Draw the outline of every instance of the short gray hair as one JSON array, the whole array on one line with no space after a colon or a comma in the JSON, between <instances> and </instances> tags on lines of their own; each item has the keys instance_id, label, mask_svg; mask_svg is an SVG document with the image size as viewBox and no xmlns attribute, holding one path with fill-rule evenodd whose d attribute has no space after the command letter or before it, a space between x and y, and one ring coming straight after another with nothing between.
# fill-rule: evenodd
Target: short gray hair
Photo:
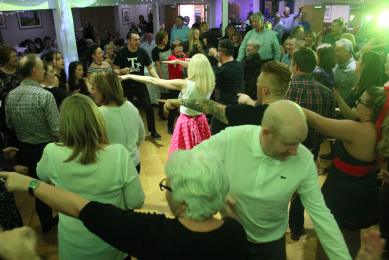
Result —
<instances>
[{"instance_id":1,"label":"short gray hair","mask_svg":"<svg viewBox=\"0 0 389 260\"><path fill-rule=\"evenodd\" d=\"M254 39L250 39L247 43L248 44L253 44L253 47L257 50L261 49L260 48L260 44L259 41L258 41Z\"/></svg>"},{"instance_id":2,"label":"short gray hair","mask_svg":"<svg viewBox=\"0 0 389 260\"><path fill-rule=\"evenodd\" d=\"M181 150L173 153L170 157L165 167L166 174L173 192L171 194L174 201L178 203L186 203L185 215L188 219L199 220L203 220L208 218L224 207L227 195L230 187L228 178L220 159L210 153L205 154L199 151L185 151Z\"/></svg>"},{"instance_id":3,"label":"short gray hair","mask_svg":"<svg viewBox=\"0 0 389 260\"><path fill-rule=\"evenodd\" d=\"M353 53L353 44L350 40L346 39L341 39L337 41L336 40L336 45L338 45L346 49L349 53Z\"/></svg>"}]
</instances>

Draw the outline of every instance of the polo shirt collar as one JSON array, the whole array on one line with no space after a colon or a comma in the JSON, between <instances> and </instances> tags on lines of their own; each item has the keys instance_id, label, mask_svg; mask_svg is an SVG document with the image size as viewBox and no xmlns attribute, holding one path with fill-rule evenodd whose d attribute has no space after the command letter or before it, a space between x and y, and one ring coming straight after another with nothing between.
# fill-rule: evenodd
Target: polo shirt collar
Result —
<instances>
[{"instance_id":1,"label":"polo shirt collar","mask_svg":"<svg viewBox=\"0 0 389 260\"><path fill-rule=\"evenodd\" d=\"M268 156L264 153L260 144L259 138L260 138L261 127L258 127L258 130L253 132L252 141L252 151L253 157L264 158L266 158L272 162L273 164L278 165L282 162L281 161Z\"/></svg>"},{"instance_id":2,"label":"polo shirt collar","mask_svg":"<svg viewBox=\"0 0 389 260\"><path fill-rule=\"evenodd\" d=\"M34 80L26 79L24 79L21 83L21 85L26 86L33 86L41 88L42 87L41 84Z\"/></svg>"}]
</instances>

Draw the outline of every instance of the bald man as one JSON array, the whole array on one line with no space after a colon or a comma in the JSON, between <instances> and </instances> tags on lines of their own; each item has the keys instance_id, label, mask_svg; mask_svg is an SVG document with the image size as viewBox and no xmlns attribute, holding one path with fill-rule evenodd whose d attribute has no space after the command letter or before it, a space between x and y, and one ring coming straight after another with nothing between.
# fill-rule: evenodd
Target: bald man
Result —
<instances>
[{"instance_id":1,"label":"bald man","mask_svg":"<svg viewBox=\"0 0 389 260\"><path fill-rule=\"evenodd\" d=\"M39 162L45 147L48 143L54 142L58 139L59 123L59 112L53 94L43 88L41 84L44 80L45 71L43 62L39 57L33 54L27 54L21 58L18 69L23 79L20 85L8 94L5 106L7 127L15 132L19 145L18 163L29 168L29 175L34 178L37 178L36 169L37 162ZM52 213L51 208L36 198L36 209L41 225L43 232L47 232L58 223L58 218L52 218Z\"/></svg>"},{"instance_id":2,"label":"bald man","mask_svg":"<svg viewBox=\"0 0 389 260\"><path fill-rule=\"evenodd\" d=\"M286 260L285 234L288 224L288 204L295 191L299 193L302 201L312 220L319 238L326 252L330 259L351 259L342 235L332 215L326 206L321 193L315 164L312 155L308 149L301 144L307 136L308 130L306 119L300 107L292 101L283 100L272 102L265 111L262 121L262 126L249 125L234 127L230 127L193 148L193 152L213 153L223 162L230 181L230 196L233 203L229 203L232 208L228 211L234 213L246 231L250 247L250 259Z\"/></svg>"}]
</instances>

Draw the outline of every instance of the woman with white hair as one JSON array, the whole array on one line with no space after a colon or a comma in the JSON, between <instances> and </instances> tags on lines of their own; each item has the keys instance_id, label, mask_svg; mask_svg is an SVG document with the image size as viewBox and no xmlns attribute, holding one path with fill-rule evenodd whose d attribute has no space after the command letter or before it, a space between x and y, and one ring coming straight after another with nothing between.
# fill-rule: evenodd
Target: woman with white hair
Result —
<instances>
[{"instance_id":1,"label":"woman with white hair","mask_svg":"<svg viewBox=\"0 0 389 260\"><path fill-rule=\"evenodd\" d=\"M55 209L69 216L80 219L89 230L108 243L120 250L140 259L224 259L222 260L237 259L241 260L248 259L248 251L246 234L242 226L235 220L230 218L220 219L214 217L215 213L224 207L230 186L227 176L220 161L211 154L204 154L191 151L178 151L170 157L165 169L167 177L159 183L161 190L165 190L166 197L169 207L175 218L168 218L161 214L150 214L121 209L112 205L87 200L77 195L40 182L32 188L30 184L37 180L15 173L0 173L0 177L6 179L7 186L10 191L30 191L37 197Z\"/></svg>"},{"instance_id":2,"label":"woman with white hair","mask_svg":"<svg viewBox=\"0 0 389 260\"><path fill-rule=\"evenodd\" d=\"M211 66L206 56L202 54L195 54L188 64L184 61L176 60L165 63L174 64L179 64L188 67L188 77L184 79L164 80L146 76L141 76L129 74L129 75L120 76L122 80L130 79L144 83L157 85L164 88L181 91L179 98L204 99L209 99L215 86L215 76ZM181 106L180 109L180 115L176 122L169 150L169 154L179 149L189 150L204 140L209 138L211 134L206 117L203 113Z\"/></svg>"}]
</instances>

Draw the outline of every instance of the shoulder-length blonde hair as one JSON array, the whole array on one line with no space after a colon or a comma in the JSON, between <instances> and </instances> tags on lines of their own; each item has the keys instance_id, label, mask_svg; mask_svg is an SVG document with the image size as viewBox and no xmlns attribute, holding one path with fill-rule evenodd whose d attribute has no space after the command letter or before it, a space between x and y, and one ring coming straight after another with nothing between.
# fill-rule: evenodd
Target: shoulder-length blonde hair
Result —
<instances>
[{"instance_id":1,"label":"shoulder-length blonde hair","mask_svg":"<svg viewBox=\"0 0 389 260\"><path fill-rule=\"evenodd\" d=\"M90 82L93 87L101 94L102 98L101 105L105 105L111 102L113 102L120 106L127 100L124 96L123 89L121 83L118 78L114 72L104 71L98 71L90 75Z\"/></svg>"},{"instance_id":2,"label":"shoulder-length blonde hair","mask_svg":"<svg viewBox=\"0 0 389 260\"><path fill-rule=\"evenodd\" d=\"M67 97L63 102L61 106L60 118L59 137L60 144L68 147L73 151L69 158L64 161L69 162L78 157L81 164L90 164L96 162L97 152L98 150L102 149L102 145L109 143L107 138L105 122L96 105L89 97L81 94L74 94L74 95Z\"/></svg>"},{"instance_id":3,"label":"shoulder-length blonde hair","mask_svg":"<svg viewBox=\"0 0 389 260\"><path fill-rule=\"evenodd\" d=\"M191 59L189 63L188 70L188 79L194 81L198 90L203 94L209 93L214 90L215 86L215 76L213 70L207 57L203 54L195 54Z\"/></svg>"}]
</instances>

